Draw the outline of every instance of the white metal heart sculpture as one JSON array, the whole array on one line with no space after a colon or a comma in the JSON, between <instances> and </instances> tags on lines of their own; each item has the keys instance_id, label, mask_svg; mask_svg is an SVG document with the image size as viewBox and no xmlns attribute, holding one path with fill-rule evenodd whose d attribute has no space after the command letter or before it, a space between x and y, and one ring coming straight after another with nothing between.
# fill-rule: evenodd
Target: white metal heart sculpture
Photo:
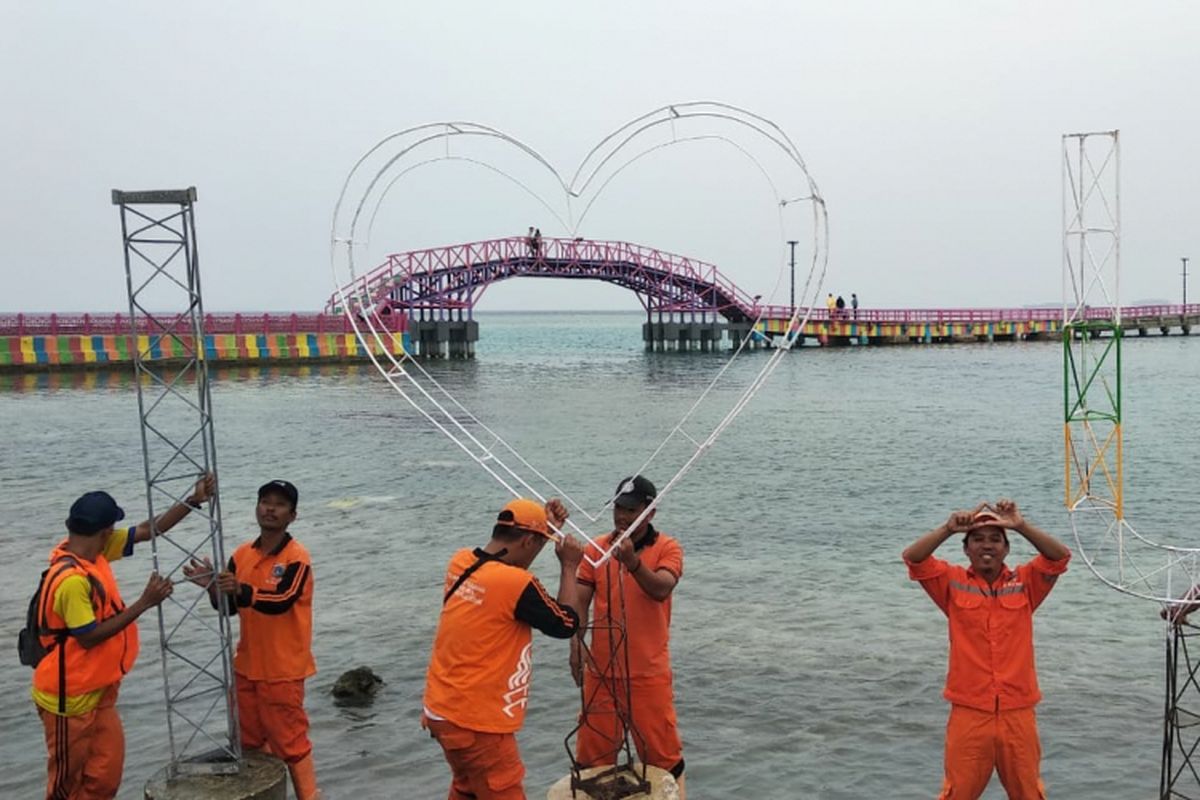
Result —
<instances>
[{"instance_id":1,"label":"white metal heart sculpture","mask_svg":"<svg viewBox=\"0 0 1200 800\"><path fill-rule=\"evenodd\" d=\"M379 345L367 350L375 366L397 393L516 497L557 495L594 523L613 498L591 513L454 398L414 358L392 354L388 323L346 291L355 282L381 202L403 177L419 167L446 161L468 162L505 176L538 200L575 238L594 203L614 178L646 156L665 148L690 142L713 141L729 145L745 156L769 184L779 216L780 238L779 270L772 296L780 290L785 272L784 241L801 239L795 230L804 229L810 249L807 272L786 328L760 370L738 387L733 400L720 407L718 421L701 433L685 430L700 408L720 401L713 391L759 329L766 306L759 307L749 333L648 459L630 474L642 474L672 440L683 440L694 447L646 510L604 548L570 519L567 525L600 550L600 557L588 560L599 567L677 485L758 392L792 346L817 303L827 264L828 228L824 201L798 150L778 125L753 113L719 102L690 102L661 107L624 124L605 137L585 156L569 183L535 149L496 129L470 122L431 123L403 130L379 141L351 169L334 210L331 237L331 263L340 303L361 342ZM539 195L528 182L494 166L484 155L498 145L561 188L561 207Z\"/></svg>"}]
</instances>

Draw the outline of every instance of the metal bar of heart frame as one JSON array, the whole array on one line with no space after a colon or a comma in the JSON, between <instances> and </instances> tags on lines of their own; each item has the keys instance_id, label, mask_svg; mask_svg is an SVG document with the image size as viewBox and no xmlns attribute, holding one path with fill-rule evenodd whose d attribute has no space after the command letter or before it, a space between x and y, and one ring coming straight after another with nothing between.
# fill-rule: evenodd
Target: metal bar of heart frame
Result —
<instances>
[{"instance_id":1,"label":"metal bar of heart frame","mask_svg":"<svg viewBox=\"0 0 1200 800\"><path fill-rule=\"evenodd\" d=\"M784 235L784 213L792 206L806 202L810 209L812 256L791 316L766 363L746 384L706 435L689 433L683 428L708 401L735 361L763 326L766 304L738 295L750 325L729 359L634 474L643 474L673 440L684 439L693 449L649 505L627 530L618 531L606 548L569 518L553 535L560 540L569 528L600 552L585 559L600 567L680 482L759 391L795 343L818 303L827 265L829 235L825 203L798 150L779 126L764 117L724 103L690 102L660 107L617 128L586 154L569 185L544 157L521 141L490 126L460 121L418 125L383 138L356 162L348 175L334 209L331 231L331 259L337 303L374 366L401 398L514 496L529 496L545 502L546 495L559 497L590 523L597 523L613 498L593 514L505 439L466 408L407 352L394 353L394 337L398 335L380 314L379 297L372 296L371 276L357 277L356 256L365 252L383 198L416 168L444 160L466 162L502 175L541 203L562 223L562 217L527 183L482 159L450 150L451 143L500 142L545 171L564 193L572 238L598 195L616 176L649 154L675 144L714 141L730 145L755 166L767 182L778 210L780 230L780 269L773 292L779 291L785 274L782 241L797 237ZM790 179L784 186L763 163L764 157L724 132L677 133L676 126L686 124L734 126L757 137L776 157L782 152ZM637 141L664 124L670 126L670 140ZM586 203L578 220L573 219L571 199L579 198ZM352 197L351 186L365 182L357 201ZM624 258L640 249L621 244ZM434 146L435 158L419 152ZM513 243L502 240L493 244L511 247Z\"/></svg>"}]
</instances>

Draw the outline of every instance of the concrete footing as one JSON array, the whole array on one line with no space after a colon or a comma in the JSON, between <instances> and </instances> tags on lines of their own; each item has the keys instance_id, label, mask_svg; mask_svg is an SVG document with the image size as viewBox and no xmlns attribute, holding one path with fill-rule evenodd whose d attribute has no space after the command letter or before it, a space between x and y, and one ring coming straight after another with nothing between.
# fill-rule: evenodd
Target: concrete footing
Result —
<instances>
[{"instance_id":1,"label":"concrete footing","mask_svg":"<svg viewBox=\"0 0 1200 800\"><path fill-rule=\"evenodd\" d=\"M627 800L679 800L679 790L674 778L669 772L653 766L648 766L646 776L651 785L650 794L642 793L627 796ZM553 785L548 793L547 800L598 800L591 795L578 790L572 795L570 774ZM581 776L587 778L609 769L612 767L596 767L581 771ZM640 773L640 764L635 767Z\"/></svg>"},{"instance_id":2,"label":"concrete footing","mask_svg":"<svg viewBox=\"0 0 1200 800\"><path fill-rule=\"evenodd\" d=\"M698 350L703 351L718 350L724 325L715 321L689 322L659 321L642 323L642 331L646 350L671 351L681 351Z\"/></svg>"},{"instance_id":3,"label":"concrete footing","mask_svg":"<svg viewBox=\"0 0 1200 800\"><path fill-rule=\"evenodd\" d=\"M280 760L256 751L247 751L239 773L229 775L183 775L168 779L166 768L150 779L144 787L144 800L287 800L288 772L285 764Z\"/></svg>"},{"instance_id":4,"label":"concrete footing","mask_svg":"<svg viewBox=\"0 0 1200 800\"><path fill-rule=\"evenodd\" d=\"M409 339L416 355L423 358L444 358L467 359L475 357L475 347L479 337L479 324L473 320L409 320L408 325Z\"/></svg>"}]
</instances>

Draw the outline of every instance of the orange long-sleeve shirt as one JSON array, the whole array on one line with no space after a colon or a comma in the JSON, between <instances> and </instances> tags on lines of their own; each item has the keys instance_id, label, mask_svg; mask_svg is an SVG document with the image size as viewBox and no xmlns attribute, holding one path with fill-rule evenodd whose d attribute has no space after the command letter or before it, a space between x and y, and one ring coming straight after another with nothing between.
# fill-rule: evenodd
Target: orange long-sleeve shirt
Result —
<instances>
[{"instance_id":1,"label":"orange long-sleeve shirt","mask_svg":"<svg viewBox=\"0 0 1200 800\"><path fill-rule=\"evenodd\" d=\"M1033 640L1032 615L1054 586L1058 576L1066 571L1070 553L1062 560L1052 561L1040 555L1013 570L1006 568L991 586L972 570L932 557L919 562L907 562L910 578L919 582L935 603L948 617L950 652L944 696L949 702L985 711L1004 710L1034 706L1041 698L1036 673Z\"/></svg>"},{"instance_id":2,"label":"orange long-sleeve shirt","mask_svg":"<svg viewBox=\"0 0 1200 800\"><path fill-rule=\"evenodd\" d=\"M240 585L235 603L240 625L240 633L234 660L234 672L251 680L276 681L305 679L317 672L311 648L313 587L311 560L306 548L287 534L280 546L271 552L262 550L259 539L240 546L230 559L228 568L234 572Z\"/></svg>"}]
</instances>

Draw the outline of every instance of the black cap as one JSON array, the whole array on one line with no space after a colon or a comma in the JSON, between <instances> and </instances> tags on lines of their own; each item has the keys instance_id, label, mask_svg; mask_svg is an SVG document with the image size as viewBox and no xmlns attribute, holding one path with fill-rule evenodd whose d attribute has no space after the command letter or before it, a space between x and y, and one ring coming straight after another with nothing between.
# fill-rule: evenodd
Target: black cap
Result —
<instances>
[{"instance_id":1,"label":"black cap","mask_svg":"<svg viewBox=\"0 0 1200 800\"><path fill-rule=\"evenodd\" d=\"M657 491L653 483L641 475L637 475L622 480L616 490L615 497L613 502L620 507L628 509L636 509L651 503L657 495Z\"/></svg>"},{"instance_id":2,"label":"black cap","mask_svg":"<svg viewBox=\"0 0 1200 800\"><path fill-rule=\"evenodd\" d=\"M80 496L71 506L66 524L69 531L76 534L91 535L108 528L124 518L125 513L117 504L112 496L103 491L93 491Z\"/></svg>"},{"instance_id":3,"label":"black cap","mask_svg":"<svg viewBox=\"0 0 1200 800\"><path fill-rule=\"evenodd\" d=\"M298 501L298 491L292 483L284 480L273 480L261 486L258 490L258 499L262 499L266 495L270 493L275 493L283 496L289 500L293 509L296 508Z\"/></svg>"}]
</instances>

